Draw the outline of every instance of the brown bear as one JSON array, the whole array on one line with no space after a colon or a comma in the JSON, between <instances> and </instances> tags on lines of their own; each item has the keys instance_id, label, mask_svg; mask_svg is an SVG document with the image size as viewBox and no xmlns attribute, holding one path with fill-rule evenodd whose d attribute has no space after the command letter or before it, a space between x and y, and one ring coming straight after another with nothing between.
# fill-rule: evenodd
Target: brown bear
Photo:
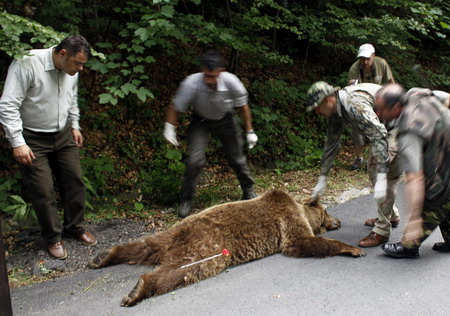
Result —
<instances>
[{"instance_id":1,"label":"brown bear","mask_svg":"<svg viewBox=\"0 0 450 316\"><path fill-rule=\"evenodd\" d=\"M293 257L322 257L346 254L356 257L365 255L362 249L331 239L314 236L330 230L338 229L341 225L339 220L330 216L318 202L304 201L298 203L284 191L274 190L252 200L226 203L209 208L195 215L190 216L166 231L147 236L137 241L115 246L91 259L87 265L92 268L99 268L118 263L160 265L157 269L141 276L135 287L122 301L122 306L132 306L144 298L165 293L175 289L216 275L229 267L278 253ZM229 256L217 256L212 259L191 265L189 264L223 252L223 248L230 252Z\"/></svg>"}]
</instances>

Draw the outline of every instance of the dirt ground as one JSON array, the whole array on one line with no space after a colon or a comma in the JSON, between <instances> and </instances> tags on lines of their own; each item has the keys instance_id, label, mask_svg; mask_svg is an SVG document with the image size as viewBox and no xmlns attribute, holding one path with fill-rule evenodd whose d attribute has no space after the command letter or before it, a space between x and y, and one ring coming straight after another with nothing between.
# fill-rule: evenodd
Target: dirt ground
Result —
<instances>
[{"instance_id":1,"label":"dirt ground","mask_svg":"<svg viewBox=\"0 0 450 316\"><path fill-rule=\"evenodd\" d=\"M86 228L96 236L98 240L98 244L93 247L86 246L75 240L75 239L63 237L63 242L68 252L68 257L64 260L58 260L52 259L45 249L45 245L41 239L39 229L36 227L18 232L7 237L5 248L7 248L7 264L11 287L27 284L24 280L27 276L32 277L28 281L32 283L48 278L52 278L86 269L87 260L97 252L117 244L140 238L142 235L151 233L155 228L149 229L145 221L139 221L114 219L109 221L94 223L87 223Z\"/></svg>"}]
</instances>

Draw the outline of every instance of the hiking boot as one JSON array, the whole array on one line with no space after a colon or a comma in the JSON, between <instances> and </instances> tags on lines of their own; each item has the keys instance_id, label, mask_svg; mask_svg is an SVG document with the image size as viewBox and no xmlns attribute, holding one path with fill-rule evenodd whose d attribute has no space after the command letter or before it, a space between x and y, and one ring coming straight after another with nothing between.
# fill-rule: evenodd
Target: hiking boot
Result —
<instances>
[{"instance_id":1,"label":"hiking boot","mask_svg":"<svg viewBox=\"0 0 450 316\"><path fill-rule=\"evenodd\" d=\"M182 218L184 218L188 216L190 212L192 205L192 200L187 200L185 201L181 201L180 205L178 209L178 216Z\"/></svg>"},{"instance_id":2,"label":"hiking boot","mask_svg":"<svg viewBox=\"0 0 450 316\"><path fill-rule=\"evenodd\" d=\"M241 196L241 200L249 200L253 199L257 197L257 195L253 190L249 190L249 191L244 192L242 198Z\"/></svg>"}]
</instances>

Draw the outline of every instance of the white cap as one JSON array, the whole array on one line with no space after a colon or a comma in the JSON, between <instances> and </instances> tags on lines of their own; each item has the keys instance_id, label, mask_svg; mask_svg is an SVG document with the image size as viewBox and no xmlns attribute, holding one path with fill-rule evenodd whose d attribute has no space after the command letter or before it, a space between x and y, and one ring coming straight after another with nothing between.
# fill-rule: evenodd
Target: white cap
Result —
<instances>
[{"instance_id":1,"label":"white cap","mask_svg":"<svg viewBox=\"0 0 450 316\"><path fill-rule=\"evenodd\" d=\"M359 48L357 56L358 58L362 57L367 58L371 57L375 52L375 49L373 45L369 44L364 44L359 47Z\"/></svg>"}]
</instances>

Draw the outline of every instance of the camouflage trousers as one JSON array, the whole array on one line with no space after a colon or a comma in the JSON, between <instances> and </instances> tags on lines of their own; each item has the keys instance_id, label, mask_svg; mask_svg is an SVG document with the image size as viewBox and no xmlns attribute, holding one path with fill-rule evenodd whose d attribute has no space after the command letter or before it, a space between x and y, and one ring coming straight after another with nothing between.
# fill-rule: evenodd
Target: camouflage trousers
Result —
<instances>
[{"instance_id":1,"label":"camouflage trousers","mask_svg":"<svg viewBox=\"0 0 450 316\"><path fill-rule=\"evenodd\" d=\"M388 134L388 148L390 161L389 168L387 175L387 190L385 200L377 200L378 218L372 231L388 238L392 229L391 221L396 221L400 219L399 209L394 205L398 184L400 181L402 173L397 155L398 147L396 139L397 133L397 129L393 129ZM373 186L375 185L377 172L377 160L373 155L372 151L370 148L368 159L368 174Z\"/></svg>"},{"instance_id":2,"label":"camouflage trousers","mask_svg":"<svg viewBox=\"0 0 450 316\"><path fill-rule=\"evenodd\" d=\"M428 208L424 207L422 211L423 225L423 230L424 236L421 241L422 242L432 233L437 226L439 226L445 243L450 243L450 196L444 204L437 208Z\"/></svg>"}]
</instances>

